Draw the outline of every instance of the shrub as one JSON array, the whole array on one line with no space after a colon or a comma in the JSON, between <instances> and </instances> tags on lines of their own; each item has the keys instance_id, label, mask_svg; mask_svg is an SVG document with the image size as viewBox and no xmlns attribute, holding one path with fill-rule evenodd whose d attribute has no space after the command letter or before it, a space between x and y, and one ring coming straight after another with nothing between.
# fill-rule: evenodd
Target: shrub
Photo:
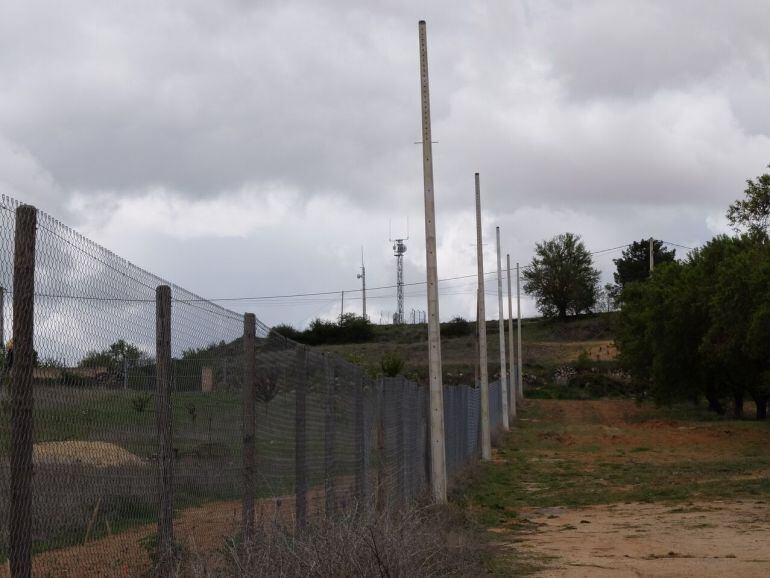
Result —
<instances>
[{"instance_id":1,"label":"shrub","mask_svg":"<svg viewBox=\"0 0 770 578\"><path fill-rule=\"evenodd\" d=\"M287 526L276 520L260 524L264 529L256 532L253 541L231 540L227 548L225 575L249 577L286 577L303 576L312 577L341 576L379 577L388 576L477 576L490 574L485 562L489 557L489 547L482 543L462 515L450 507L428 507L397 512L363 513L354 508L331 519L314 520L300 533L294 533L293 525ZM202 556L189 560L188 565L192 575L209 575L207 566L212 563Z\"/></svg>"},{"instance_id":2,"label":"shrub","mask_svg":"<svg viewBox=\"0 0 770 578\"><path fill-rule=\"evenodd\" d=\"M394 352L388 352L383 357L380 363L383 374L388 377L395 377L401 373L405 365L404 359Z\"/></svg>"},{"instance_id":3,"label":"shrub","mask_svg":"<svg viewBox=\"0 0 770 578\"><path fill-rule=\"evenodd\" d=\"M282 336L295 341L299 340L302 336L302 332L296 329L292 326L288 324L280 324L273 327L272 331Z\"/></svg>"},{"instance_id":4,"label":"shrub","mask_svg":"<svg viewBox=\"0 0 770 578\"><path fill-rule=\"evenodd\" d=\"M372 339L374 333L372 324L368 319L352 314L344 314L339 322L327 321L318 318L312 322L307 330L297 337L298 341L311 345L317 345L364 342Z\"/></svg>"},{"instance_id":5,"label":"shrub","mask_svg":"<svg viewBox=\"0 0 770 578\"><path fill-rule=\"evenodd\" d=\"M152 395L137 394L131 398L131 403L134 410L138 413L143 413L149 404L152 398Z\"/></svg>"}]
</instances>

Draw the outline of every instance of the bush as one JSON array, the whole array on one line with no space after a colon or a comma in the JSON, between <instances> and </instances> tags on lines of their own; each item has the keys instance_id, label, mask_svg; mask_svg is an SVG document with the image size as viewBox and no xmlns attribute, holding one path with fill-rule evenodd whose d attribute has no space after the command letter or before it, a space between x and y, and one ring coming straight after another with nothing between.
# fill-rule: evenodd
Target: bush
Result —
<instances>
[{"instance_id":1,"label":"bush","mask_svg":"<svg viewBox=\"0 0 770 578\"><path fill-rule=\"evenodd\" d=\"M152 395L137 394L131 398L131 404L134 410L138 413L143 413L149 405L152 400Z\"/></svg>"},{"instance_id":2,"label":"bush","mask_svg":"<svg viewBox=\"0 0 770 578\"><path fill-rule=\"evenodd\" d=\"M227 548L225 575L249 577L299 577L354 576L378 578L385 576L477 576L490 574L485 562L489 557L489 547L482 544L462 515L450 507L430 507L403 511L366 514L353 509L331 519L319 519L310 523L301 533L294 533L293 525L287 526L279 521L265 521L251 542L231 541ZM192 575L209 575L205 555L189 564Z\"/></svg>"},{"instance_id":3,"label":"bush","mask_svg":"<svg viewBox=\"0 0 770 578\"><path fill-rule=\"evenodd\" d=\"M296 329L292 326L288 324L280 324L273 327L272 331L282 336L292 340L297 341L301 338L302 332Z\"/></svg>"},{"instance_id":4,"label":"bush","mask_svg":"<svg viewBox=\"0 0 770 578\"><path fill-rule=\"evenodd\" d=\"M383 374L388 377L396 377L402 372L405 365L404 359L394 352L388 352L383 357L380 363Z\"/></svg>"},{"instance_id":5,"label":"bush","mask_svg":"<svg viewBox=\"0 0 770 578\"><path fill-rule=\"evenodd\" d=\"M580 373L569 380L568 388L584 392L586 399L593 399L609 397L632 397L635 392L635 388L606 374L588 372L586 373Z\"/></svg>"},{"instance_id":6,"label":"bush","mask_svg":"<svg viewBox=\"0 0 770 578\"><path fill-rule=\"evenodd\" d=\"M307 330L301 333L296 339L301 342L311 345L318 345L367 342L371 340L374 334L373 327L369 320L354 314L344 314L339 322L327 321L318 318L312 322Z\"/></svg>"},{"instance_id":7,"label":"bush","mask_svg":"<svg viewBox=\"0 0 770 578\"><path fill-rule=\"evenodd\" d=\"M442 337L452 338L456 337L460 337L472 334L474 330L473 325L468 321L461 317L456 317L444 324L441 330Z\"/></svg>"}]
</instances>

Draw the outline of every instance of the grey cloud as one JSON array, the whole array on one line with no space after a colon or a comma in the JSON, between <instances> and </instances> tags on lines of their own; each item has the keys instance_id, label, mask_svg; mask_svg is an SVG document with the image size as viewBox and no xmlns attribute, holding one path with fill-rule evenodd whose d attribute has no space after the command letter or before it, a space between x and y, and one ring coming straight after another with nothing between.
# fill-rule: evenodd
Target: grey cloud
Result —
<instances>
[{"instance_id":1,"label":"grey cloud","mask_svg":"<svg viewBox=\"0 0 770 578\"><path fill-rule=\"evenodd\" d=\"M0 183L5 192L36 203L75 226L83 226L125 255L206 295L276 293L353 286L359 246L365 244L374 282L392 283L392 260L386 238L388 218L411 216L413 232L407 275L421 276L422 194L420 136L417 19L428 20L435 162L441 272L473 272L473 234L468 215L473 207L473 172L481 171L485 214L502 227L510 252L527 261L534 242L568 228L584 235L591 248L602 248L652 234L690 242L707 238L717 215L770 160L770 62L766 4L749 0L704 2L567 1L465 3L395 1L371 6L355 2L126 2L10 2L0 5ZM237 205L244 190L258 195L267 190L283 192L293 203L282 223L255 226L245 238L226 237L168 240L162 233L125 230L112 237L107 230L123 199L145 199L156 193L173 195L180 205L209 200ZM442 311L472 311L472 294L454 296ZM246 251L255 265L243 272L234 256ZM311 314L287 309L279 313L301 321ZM173 256L152 249L167 242Z\"/></svg>"}]
</instances>

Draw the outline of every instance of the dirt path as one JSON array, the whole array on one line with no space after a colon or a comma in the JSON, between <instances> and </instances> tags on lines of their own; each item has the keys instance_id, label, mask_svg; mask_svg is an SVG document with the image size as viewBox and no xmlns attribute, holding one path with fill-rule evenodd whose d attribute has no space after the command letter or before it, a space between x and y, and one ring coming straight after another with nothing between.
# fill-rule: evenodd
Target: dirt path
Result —
<instances>
[{"instance_id":1,"label":"dirt path","mask_svg":"<svg viewBox=\"0 0 770 578\"><path fill-rule=\"evenodd\" d=\"M662 409L625 400L578 401L526 400L509 436L504 437L491 467L478 469L463 490L462 498L493 531L497 542L510 551L518 573L528 571L543 577L663 576L692 577L730 576L741 577L770 576L770 555L764 546L770 542L770 515L766 515L770 494L770 422L718 419L689 407Z\"/></svg>"},{"instance_id":2,"label":"dirt path","mask_svg":"<svg viewBox=\"0 0 770 578\"><path fill-rule=\"evenodd\" d=\"M550 559L549 568L536 575L545 577L626 577L649 576L672 577L710 577L733 576L745 578L770 576L770 554L766 550L766 544L770 543L770 518L766 514L766 503L752 501L743 501L698 503L683 507L659 504L637 504L607 505L573 509L547 508L532 511L525 514L537 530L524 534L517 547L536 557Z\"/></svg>"}]
</instances>

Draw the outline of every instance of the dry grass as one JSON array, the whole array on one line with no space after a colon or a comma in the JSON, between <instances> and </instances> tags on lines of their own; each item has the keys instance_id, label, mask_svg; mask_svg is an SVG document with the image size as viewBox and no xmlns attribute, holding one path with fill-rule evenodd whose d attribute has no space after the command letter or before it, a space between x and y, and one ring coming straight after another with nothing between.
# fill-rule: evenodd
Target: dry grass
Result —
<instances>
[{"instance_id":1,"label":"dry grass","mask_svg":"<svg viewBox=\"0 0 770 578\"><path fill-rule=\"evenodd\" d=\"M93 466L99 468L114 466L143 465L142 459L121 447L112 443L102 442L76 441L61 441L33 444L33 459L36 464L59 464L63 465L78 464Z\"/></svg>"},{"instance_id":2,"label":"dry grass","mask_svg":"<svg viewBox=\"0 0 770 578\"><path fill-rule=\"evenodd\" d=\"M201 577L228 576L258 578L329 577L382 577L481 576L491 574L491 547L479 540L480 533L469 525L463 514L451 507L422 507L386 514L363 513L354 509L329 520L319 518L299 533L293 527L276 521L263 524L252 542L231 542L227 545L225 567L212 568L203 558L189 552L179 564L178 575Z\"/></svg>"}]
</instances>

